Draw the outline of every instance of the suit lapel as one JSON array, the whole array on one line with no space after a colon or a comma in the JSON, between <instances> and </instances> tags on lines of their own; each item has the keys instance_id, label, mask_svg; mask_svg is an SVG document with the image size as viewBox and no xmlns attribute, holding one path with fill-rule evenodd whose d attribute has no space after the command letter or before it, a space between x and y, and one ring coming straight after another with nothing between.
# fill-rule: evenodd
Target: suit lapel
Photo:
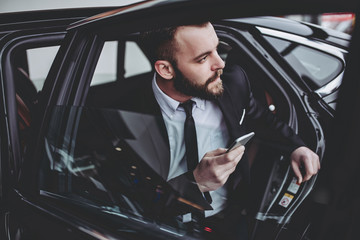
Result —
<instances>
[{"instance_id":1,"label":"suit lapel","mask_svg":"<svg viewBox=\"0 0 360 240\"><path fill-rule=\"evenodd\" d=\"M237 138L245 134L247 130L242 126L246 112L244 105L239 98L236 102L232 97L229 90L225 84L224 86L224 93L222 97L218 99L218 103L221 110L224 116L228 129L230 137L231 142ZM231 190L235 189L238 184L240 183L241 179L246 179L246 181L249 181L249 167L248 160L246 154L244 154L243 159L239 163L236 169L230 176L228 181L228 185Z\"/></svg>"},{"instance_id":2,"label":"suit lapel","mask_svg":"<svg viewBox=\"0 0 360 240\"><path fill-rule=\"evenodd\" d=\"M238 137L244 134L246 133L242 127L243 118L244 118L243 114L245 110L245 109L241 107L243 104L239 102L237 103L232 99L231 95L230 95L226 85L224 85L224 93L222 97L218 99L218 104L224 116L226 124L227 125L231 141L235 140Z\"/></svg>"},{"instance_id":3,"label":"suit lapel","mask_svg":"<svg viewBox=\"0 0 360 240\"><path fill-rule=\"evenodd\" d=\"M163 179L167 180L170 164L170 147L169 140L166 127L162 115L160 107L157 102L154 95L151 84L152 84L152 81L147 81L143 89L142 93L138 98L142 100L141 105L141 112L153 115L156 119L156 125L159 130L162 137L166 143L167 151L166 157L158 157L159 164L158 168L160 172L158 172L163 178Z\"/></svg>"}]
</instances>

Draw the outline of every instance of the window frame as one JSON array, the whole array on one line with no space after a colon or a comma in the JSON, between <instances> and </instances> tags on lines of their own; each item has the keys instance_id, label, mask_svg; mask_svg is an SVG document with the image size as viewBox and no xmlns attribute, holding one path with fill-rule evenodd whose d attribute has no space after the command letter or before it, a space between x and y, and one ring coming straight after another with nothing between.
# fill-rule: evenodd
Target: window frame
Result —
<instances>
[{"instance_id":1,"label":"window frame","mask_svg":"<svg viewBox=\"0 0 360 240\"><path fill-rule=\"evenodd\" d=\"M14 71L14 56L18 50L24 50L38 47L42 47L60 45L61 42L65 34L63 31L41 32L26 31L24 35L24 32L10 34L6 37L11 38L11 41L7 41L7 44L2 53L2 60L1 64L2 68L1 72L3 81L4 104L4 108L7 113L5 119L6 124L8 128L7 139L8 137L8 157L3 159L8 159L5 170L8 174L12 183L17 183L20 170L23 160L23 156L19 139L20 133L18 124L17 107L15 92L16 94L14 78L15 80Z\"/></svg>"}]
</instances>

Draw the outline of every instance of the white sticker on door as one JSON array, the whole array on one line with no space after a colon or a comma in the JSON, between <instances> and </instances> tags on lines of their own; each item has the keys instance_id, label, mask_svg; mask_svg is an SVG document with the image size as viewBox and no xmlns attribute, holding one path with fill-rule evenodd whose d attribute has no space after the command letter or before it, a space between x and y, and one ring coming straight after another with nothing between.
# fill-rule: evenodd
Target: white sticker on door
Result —
<instances>
[{"instance_id":1,"label":"white sticker on door","mask_svg":"<svg viewBox=\"0 0 360 240\"><path fill-rule=\"evenodd\" d=\"M283 207L287 208L288 206L291 202L294 197L293 195L286 193L285 193L281 200L280 199L279 205Z\"/></svg>"},{"instance_id":2,"label":"white sticker on door","mask_svg":"<svg viewBox=\"0 0 360 240\"><path fill-rule=\"evenodd\" d=\"M289 186L288 187L287 191L292 193L295 194L297 193L300 187L300 185L301 184L297 183L297 178L293 177L293 178Z\"/></svg>"}]
</instances>

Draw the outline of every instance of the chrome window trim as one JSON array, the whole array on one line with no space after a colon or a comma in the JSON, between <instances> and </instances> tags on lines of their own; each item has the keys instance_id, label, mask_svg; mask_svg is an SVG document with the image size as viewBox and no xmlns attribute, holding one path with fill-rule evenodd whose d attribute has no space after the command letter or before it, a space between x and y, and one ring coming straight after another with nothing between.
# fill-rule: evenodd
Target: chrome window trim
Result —
<instances>
[{"instance_id":1,"label":"chrome window trim","mask_svg":"<svg viewBox=\"0 0 360 240\"><path fill-rule=\"evenodd\" d=\"M341 85L344 73L344 71L342 71L335 79L331 81L327 84L320 88L316 90L315 91L316 94L318 94L318 96L322 98L336 91L340 86Z\"/></svg>"},{"instance_id":2,"label":"chrome window trim","mask_svg":"<svg viewBox=\"0 0 360 240\"><path fill-rule=\"evenodd\" d=\"M297 42L298 43L318 50L332 55L342 60L344 67L343 71L336 77L327 84L320 88L314 91L322 98L336 91L341 85L345 67L345 61L344 56L347 52L346 50L333 46L323 43L308 39L307 38L288 33L262 27L255 27L264 35L265 35L282 39L289 41Z\"/></svg>"},{"instance_id":3,"label":"chrome window trim","mask_svg":"<svg viewBox=\"0 0 360 240\"><path fill-rule=\"evenodd\" d=\"M305 38L305 37L300 36L289 33L283 32L276 30L260 27L256 27L262 34L290 41L296 42L309 47L317 49L324 52L329 53L335 56L344 60L344 58L343 54L348 52L345 50L328 44Z\"/></svg>"}]
</instances>

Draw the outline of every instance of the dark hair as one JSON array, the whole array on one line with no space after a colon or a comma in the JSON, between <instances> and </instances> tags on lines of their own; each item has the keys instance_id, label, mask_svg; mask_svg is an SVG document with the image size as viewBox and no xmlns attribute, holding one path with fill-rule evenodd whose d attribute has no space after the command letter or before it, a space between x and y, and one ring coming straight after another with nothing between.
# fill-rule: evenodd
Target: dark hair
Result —
<instances>
[{"instance_id":1,"label":"dark hair","mask_svg":"<svg viewBox=\"0 0 360 240\"><path fill-rule=\"evenodd\" d=\"M174 36L176 31L178 27L171 27L161 28L142 33L141 38L142 46L146 49L144 49L148 54L153 65L159 59L170 61L171 63L175 62L174 53L176 47L174 41Z\"/></svg>"},{"instance_id":2,"label":"dark hair","mask_svg":"<svg viewBox=\"0 0 360 240\"><path fill-rule=\"evenodd\" d=\"M177 45L174 39L175 34L179 26L173 26L171 27L165 27L152 30L141 34L141 43L150 59L153 65L157 60L167 60L172 64L176 64L175 52L176 52ZM204 22L197 24L188 24L182 26L197 26L201 27L207 24L209 22Z\"/></svg>"}]
</instances>

